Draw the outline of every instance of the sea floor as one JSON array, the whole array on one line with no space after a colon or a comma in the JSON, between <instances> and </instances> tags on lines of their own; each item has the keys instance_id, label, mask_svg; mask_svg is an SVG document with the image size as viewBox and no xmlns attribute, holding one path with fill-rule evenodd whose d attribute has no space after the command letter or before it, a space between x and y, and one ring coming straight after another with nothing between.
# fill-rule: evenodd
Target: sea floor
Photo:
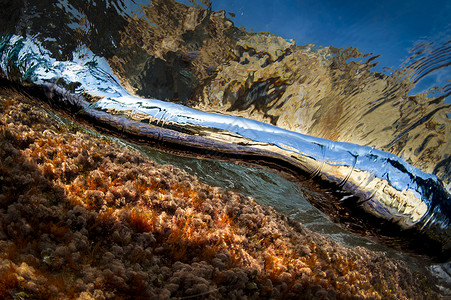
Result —
<instances>
[{"instance_id":1,"label":"sea floor","mask_svg":"<svg viewBox=\"0 0 451 300\"><path fill-rule=\"evenodd\" d=\"M379 299L441 299L432 277L409 269L404 262L361 247L349 248L307 229L303 225L244 195L201 183L197 178L174 166L158 164L138 151L89 133L80 126L63 126L53 118L32 98L9 88L0 88L0 299L117 299L226 299L338 299L358 298Z\"/></svg>"}]
</instances>

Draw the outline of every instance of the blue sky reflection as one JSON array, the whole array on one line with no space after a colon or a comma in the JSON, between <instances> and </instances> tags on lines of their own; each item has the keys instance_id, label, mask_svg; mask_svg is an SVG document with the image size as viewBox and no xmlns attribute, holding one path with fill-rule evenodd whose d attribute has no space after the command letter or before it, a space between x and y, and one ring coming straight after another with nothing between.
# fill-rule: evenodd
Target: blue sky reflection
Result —
<instances>
[{"instance_id":1,"label":"blue sky reflection","mask_svg":"<svg viewBox=\"0 0 451 300\"><path fill-rule=\"evenodd\" d=\"M333 46L338 48L355 47L365 53L372 53L382 55L376 60L380 63L375 67L374 71L383 71L385 66L394 71L412 54L408 52L419 42L430 41L443 42L451 40L451 1L434 0L426 1L395 1L385 0L373 1L291 0L213 0L213 10L223 10L237 14L232 19L236 26L243 26L256 32L267 31L288 39L294 38L298 46L313 43L317 46ZM443 87L451 76L451 68L448 66L423 78L415 88L415 92L420 92L437 85Z\"/></svg>"}]
</instances>

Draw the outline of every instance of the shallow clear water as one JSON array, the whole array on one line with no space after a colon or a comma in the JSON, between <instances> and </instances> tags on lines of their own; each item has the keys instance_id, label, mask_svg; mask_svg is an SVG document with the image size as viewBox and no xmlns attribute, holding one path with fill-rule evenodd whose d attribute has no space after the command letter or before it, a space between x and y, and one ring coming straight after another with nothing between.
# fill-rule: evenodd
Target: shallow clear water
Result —
<instances>
[{"instance_id":1,"label":"shallow clear water","mask_svg":"<svg viewBox=\"0 0 451 300\"><path fill-rule=\"evenodd\" d=\"M272 206L279 212L299 221L309 229L324 235L349 247L361 246L378 251L384 251L393 257L404 257L397 252L369 240L348 232L329 220L326 215L316 208L312 206L304 196L299 186L266 168L258 169L222 161L190 158L173 155L149 148L132 145L131 146L143 152L153 160L161 164L168 164L176 166L195 176L202 182L212 186L218 186L230 190L242 193L253 198L259 203Z\"/></svg>"}]
</instances>

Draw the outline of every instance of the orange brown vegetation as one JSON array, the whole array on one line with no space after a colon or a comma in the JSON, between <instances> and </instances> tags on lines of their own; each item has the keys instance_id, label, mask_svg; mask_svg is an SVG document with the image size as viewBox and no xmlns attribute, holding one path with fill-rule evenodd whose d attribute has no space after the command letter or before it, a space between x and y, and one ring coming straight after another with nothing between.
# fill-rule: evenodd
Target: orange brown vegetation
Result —
<instances>
[{"instance_id":1,"label":"orange brown vegetation","mask_svg":"<svg viewBox=\"0 0 451 300\"><path fill-rule=\"evenodd\" d=\"M100 140L83 133L72 134L37 108L16 101L7 104L3 101L0 129L0 175L2 182L0 191L0 298L16 298L21 295L33 298L94 298L98 299L148 297L161 298L202 296L206 298L325 298L412 298L435 295L433 291L418 284L417 277L400 262L389 259L382 254L359 248L350 249L307 230L302 225L276 213L273 209L258 204L248 197L205 185L176 167L158 165L137 152L105 140Z\"/></svg>"}]
</instances>

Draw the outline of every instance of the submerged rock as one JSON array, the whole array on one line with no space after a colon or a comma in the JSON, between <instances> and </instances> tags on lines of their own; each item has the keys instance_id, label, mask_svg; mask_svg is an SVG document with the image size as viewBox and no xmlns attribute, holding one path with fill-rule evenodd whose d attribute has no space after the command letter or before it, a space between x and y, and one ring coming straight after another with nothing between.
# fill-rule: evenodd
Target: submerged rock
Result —
<instances>
[{"instance_id":1,"label":"submerged rock","mask_svg":"<svg viewBox=\"0 0 451 300\"><path fill-rule=\"evenodd\" d=\"M28 100L13 90L3 90L0 99L0 170L1 174L0 201L0 227L7 229L0 243L0 297L65 298L109 299L120 297L185 297L200 296L213 299L240 298L245 297L257 299L278 297L297 298L302 295L308 298L316 297L411 298L438 297L433 284L425 275L411 271L401 262L362 248L350 249L310 231L267 206L257 204L250 197L205 185L183 171L173 167L156 164L137 151L117 145L111 141L78 131L73 134L42 110L36 101L28 105ZM75 171L69 176L64 175L63 164ZM80 154L88 158L79 161Z\"/></svg>"}]
</instances>

